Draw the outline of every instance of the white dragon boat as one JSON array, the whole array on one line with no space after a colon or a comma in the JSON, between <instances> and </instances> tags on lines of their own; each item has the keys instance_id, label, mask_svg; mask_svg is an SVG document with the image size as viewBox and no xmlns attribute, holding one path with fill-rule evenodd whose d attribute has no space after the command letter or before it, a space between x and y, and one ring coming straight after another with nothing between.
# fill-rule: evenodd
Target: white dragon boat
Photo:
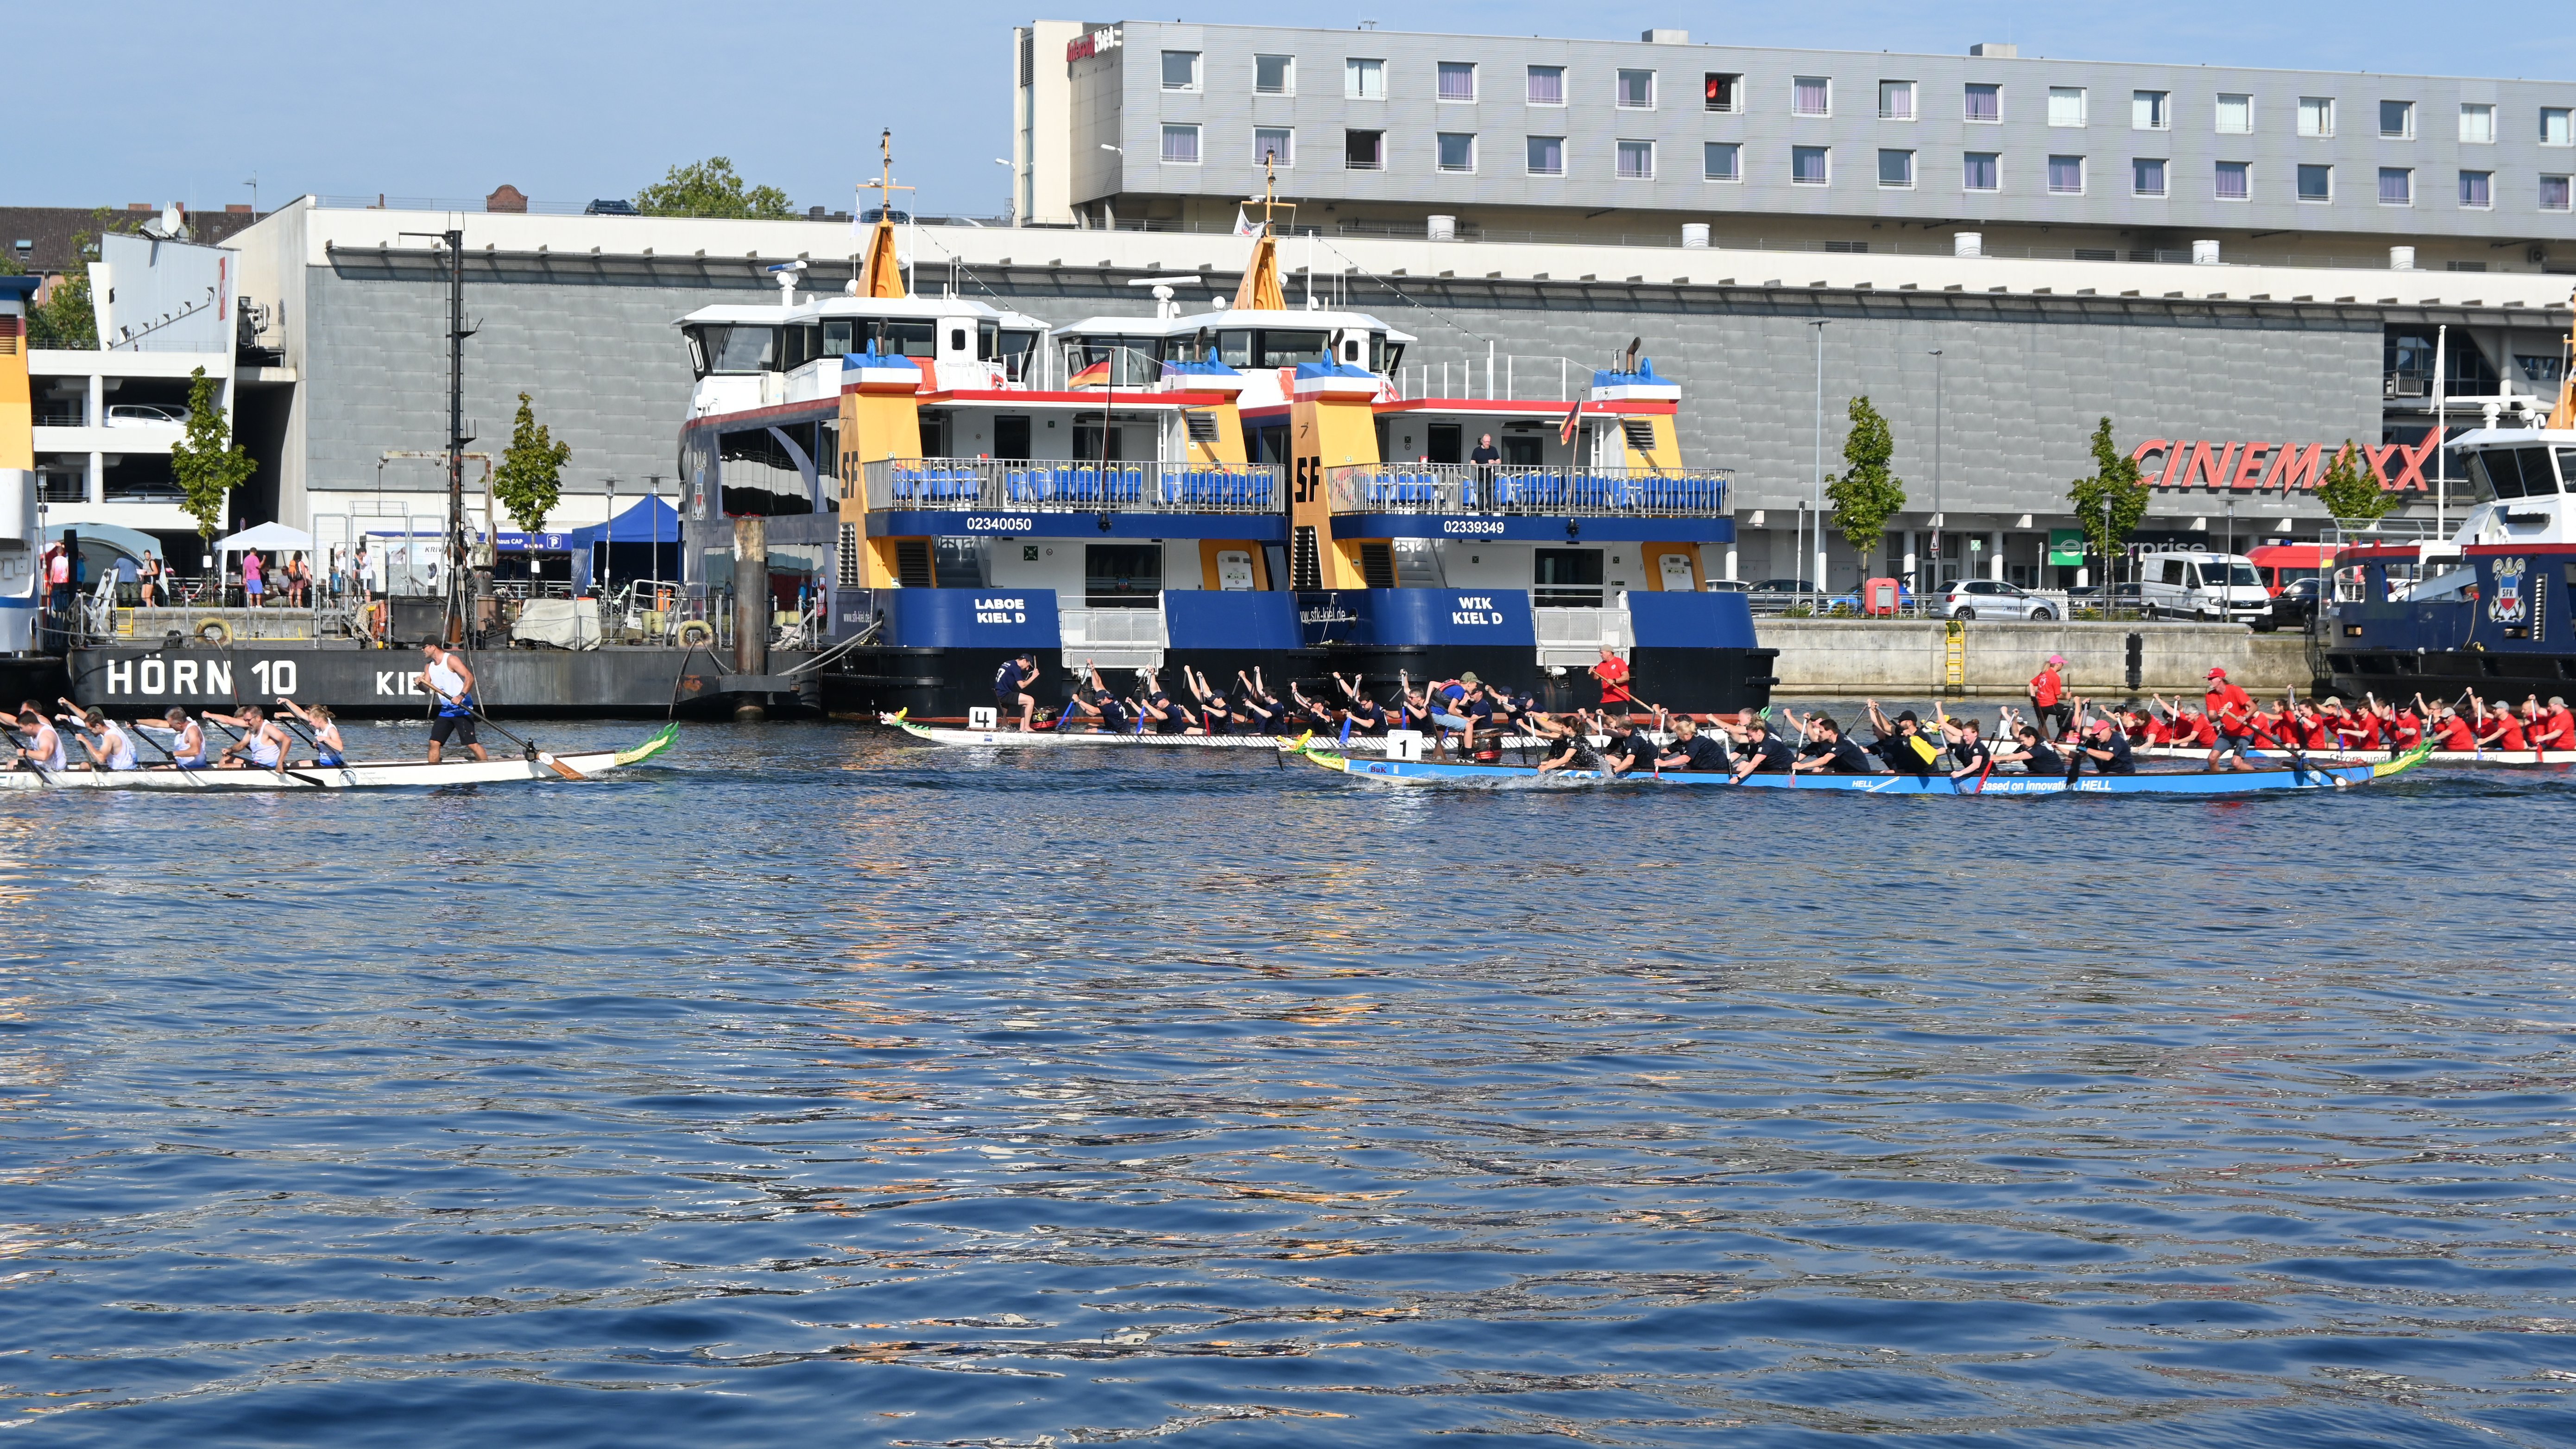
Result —
<instances>
[{"instance_id":1,"label":"white dragon boat","mask_svg":"<svg viewBox=\"0 0 2576 1449\"><path fill-rule=\"evenodd\" d=\"M584 782L650 759L672 747L678 727L671 725L629 749L561 754L538 752L531 757L486 760L352 762L331 767L288 765L274 769L260 767L102 771L24 767L0 771L0 790L90 789L236 792L408 788L546 780Z\"/></svg>"}]
</instances>

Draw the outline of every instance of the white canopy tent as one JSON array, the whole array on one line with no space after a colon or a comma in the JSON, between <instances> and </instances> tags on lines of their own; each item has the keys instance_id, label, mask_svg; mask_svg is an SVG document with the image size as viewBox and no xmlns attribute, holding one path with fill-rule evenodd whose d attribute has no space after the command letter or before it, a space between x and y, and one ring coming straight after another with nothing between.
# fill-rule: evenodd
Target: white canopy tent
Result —
<instances>
[{"instance_id":1,"label":"white canopy tent","mask_svg":"<svg viewBox=\"0 0 2576 1449\"><path fill-rule=\"evenodd\" d=\"M314 546L311 535L280 523L270 521L215 541L218 553L227 555L250 551L272 552L277 551L310 552Z\"/></svg>"}]
</instances>

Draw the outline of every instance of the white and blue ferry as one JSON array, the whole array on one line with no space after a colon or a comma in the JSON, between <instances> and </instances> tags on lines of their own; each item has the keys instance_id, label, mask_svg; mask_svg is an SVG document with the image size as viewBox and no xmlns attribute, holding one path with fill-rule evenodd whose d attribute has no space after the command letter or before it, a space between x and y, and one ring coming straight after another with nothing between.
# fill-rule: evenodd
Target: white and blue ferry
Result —
<instances>
[{"instance_id":1,"label":"white and blue ferry","mask_svg":"<svg viewBox=\"0 0 2576 1449\"><path fill-rule=\"evenodd\" d=\"M882 222L855 296L695 312L681 322L700 381L681 443L703 589L734 588L722 531L739 515L765 516L770 592L783 603L800 587L828 590L836 652L822 676L832 713L954 720L991 703L991 680L1007 658L1034 653L1052 694L1090 664L1117 690L1151 667L1176 691L1184 665L1229 688L1238 669L1329 691L1333 671L1383 684L1466 672L1535 689L1559 707L1597 699L1586 673L1605 647L1631 662L1638 697L1694 713L1763 705L1772 679L1741 593L1708 587L1735 532L1728 471L1682 464L1673 434L1680 390L1645 363L1599 372L1571 399L1429 398L1402 395L1394 380L1410 337L1367 313L1288 305L1271 236L1262 234L1233 305L1186 313L1172 295L1195 278L1158 279L1155 316L1094 318L1055 328L965 299L907 296ZM1470 461L1488 436L1493 460Z\"/></svg>"}]
</instances>

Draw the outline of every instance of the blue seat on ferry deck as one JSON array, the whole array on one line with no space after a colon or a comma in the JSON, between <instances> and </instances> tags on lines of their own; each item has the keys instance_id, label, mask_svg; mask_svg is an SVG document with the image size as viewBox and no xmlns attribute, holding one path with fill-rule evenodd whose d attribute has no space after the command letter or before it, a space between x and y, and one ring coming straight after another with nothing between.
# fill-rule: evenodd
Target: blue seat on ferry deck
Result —
<instances>
[{"instance_id":1,"label":"blue seat on ferry deck","mask_svg":"<svg viewBox=\"0 0 2576 1449\"><path fill-rule=\"evenodd\" d=\"M1109 480L1107 501L1112 504L1137 504L1143 501L1145 494L1144 470L1136 468L1112 469Z\"/></svg>"}]
</instances>

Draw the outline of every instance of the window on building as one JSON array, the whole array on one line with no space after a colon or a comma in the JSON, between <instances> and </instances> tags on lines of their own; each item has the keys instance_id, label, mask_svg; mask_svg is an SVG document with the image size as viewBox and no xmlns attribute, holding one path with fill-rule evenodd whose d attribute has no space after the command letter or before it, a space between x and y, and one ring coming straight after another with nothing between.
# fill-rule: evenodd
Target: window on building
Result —
<instances>
[{"instance_id":1,"label":"window on building","mask_svg":"<svg viewBox=\"0 0 2576 1449\"><path fill-rule=\"evenodd\" d=\"M1294 95L1294 57L1286 55L1255 55L1256 93L1268 95Z\"/></svg>"},{"instance_id":2,"label":"window on building","mask_svg":"<svg viewBox=\"0 0 2576 1449\"><path fill-rule=\"evenodd\" d=\"M2320 138L2332 137L2335 133L2335 102L2332 98L2318 97L2301 97L2298 104L2298 134L2303 137Z\"/></svg>"},{"instance_id":3,"label":"window on building","mask_svg":"<svg viewBox=\"0 0 2576 1449\"><path fill-rule=\"evenodd\" d=\"M1963 171L1963 189L1973 192L1990 192L1999 190L1999 153L1965 152Z\"/></svg>"},{"instance_id":4,"label":"window on building","mask_svg":"<svg viewBox=\"0 0 2576 1449\"><path fill-rule=\"evenodd\" d=\"M2324 164L2300 164L2296 174L2297 199L2302 202L2332 202L2333 166Z\"/></svg>"},{"instance_id":5,"label":"window on building","mask_svg":"<svg viewBox=\"0 0 2576 1449\"><path fill-rule=\"evenodd\" d=\"M1345 95L1347 99L1370 100L1381 100L1385 99L1384 78L1385 63L1382 59L1362 58L1345 58Z\"/></svg>"},{"instance_id":6,"label":"window on building","mask_svg":"<svg viewBox=\"0 0 2576 1449\"><path fill-rule=\"evenodd\" d=\"M1444 172L1457 173L1472 173L1475 169L1475 136L1471 133L1438 133L1437 138L1437 155L1439 169Z\"/></svg>"},{"instance_id":7,"label":"window on building","mask_svg":"<svg viewBox=\"0 0 2576 1449\"><path fill-rule=\"evenodd\" d=\"M1989 83L1969 83L1965 86L1963 118L1968 122L1999 123L2002 118L2001 84Z\"/></svg>"},{"instance_id":8,"label":"window on building","mask_svg":"<svg viewBox=\"0 0 2576 1449\"><path fill-rule=\"evenodd\" d=\"M2048 124L2054 127L2081 127L2087 125L2087 90L2081 87L2050 87L2048 94Z\"/></svg>"},{"instance_id":9,"label":"window on building","mask_svg":"<svg viewBox=\"0 0 2576 1449\"><path fill-rule=\"evenodd\" d=\"M1526 103L1534 105L1556 106L1565 104L1565 67L1552 65L1532 65L1527 67Z\"/></svg>"},{"instance_id":10,"label":"window on building","mask_svg":"<svg viewBox=\"0 0 2576 1449\"><path fill-rule=\"evenodd\" d=\"M2214 196L2221 200L2247 200L2250 196L2250 163L2241 161L2218 161L2215 167Z\"/></svg>"},{"instance_id":11,"label":"window on building","mask_svg":"<svg viewBox=\"0 0 2576 1449\"><path fill-rule=\"evenodd\" d=\"M2079 155L2051 155L2048 159L2048 186L2051 194L2066 195L2082 195L2085 190L2085 158Z\"/></svg>"},{"instance_id":12,"label":"window on building","mask_svg":"<svg viewBox=\"0 0 2576 1449\"><path fill-rule=\"evenodd\" d=\"M1792 184L1821 186L1830 184L1830 151L1828 147L1812 146L1792 146Z\"/></svg>"},{"instance_id":13,"label":"window on building","mask_svg":"<svg viewBox=\"0 0 2576 1449\"><path fill-rule=\"evenodd\" d=\"M2539 178L2539 208L2544 211L2567 212L2571 210L2571 178L2566 175L2544 175Z\"/></svg>"},{"instance_id":14,"label":"window on building","mask_svg":"<svg viewBox=\"0 0 2576 1449\"><path fill-rule=\"evenodd\" d=\"M1616 107L1631 109L1652 109L1655 104L1655 72L1650 69L1622 69L1617 72Z\"/></svg>"},{"instance_id":15,"label":"window on building","mask_svg":"<svg viewBox=\"0 0 2576 1449\"><path fill-rule=\"evenodd\" d=\"M1831 80L1825 77L1800 76L1793 78L1792 110L1794 115L1819 117L1831 115Z\"/></svg>"},{"instance_id":16,"label":"window on building","mask_svg":"<svg viewBox=\"0 0 2576 1449\"><path fill-rule=\"evenodd\" d=\"M1282 167L1293 167L1295 154L1295 133L1293 128L1279 127L1263 127L1254 129L1253 159L1256 165L1273 164Z\"/></svg>"},{"instance_id":17,"label":"window on building","mask_svg":"<svg viewBox=\"0 0 2576 1449\"><path fill-rule=\"evenodd\" d=\"M2541 144L2551 146L2565 146L2576 145L2576 112L2567 107L2543 107L2539 114Z\"/></svg>"},{"instance_id":18,"label":"window on building","mask_svg":"<svg viewBox=\"0 0 2576 1449\"><path fill-rule=\"evenodd\" d=\"M1384 130L1354 130L1345 131L1345 166L1351 170L1380 170L1384 168Z\"/></svg>"},{"instance_id":19,"label":"window on building","mask_svg":"<svg viewBox=\"0 0 2576 1449\"><path fill-rule=\"evenodd\" d=\"M2463 103L2460 108L2459 141L2465 144L2489 144L2495 142L2495 105L2483 103Z\"/></svg>"},{"instance_id":20,"label":"window on building","mask_svg":"<svg viewBox=\"0 0 2576 1449\"><path fill-rule=\"evenodd\" d=\"M2381 137L2391 139L2413 139L2415 135L2415 102L2403 100L2382 100L2379 104L2379 124Z\"/></svg>"},{"instance_id":21,"label":"window on building","mask_svg":"<svg viewBox=\"0 0 2576 1449\"><path fill-rule=\"evenodd\" d=\"M1200 52L1167 50L1161 53L1162 67L1162 89L1169 91L1195 91L1200 89Z\"/></svg>"},{"instance_id":22,"label":"window on building","mask_svg":"<svg viewBox=\"0 0 2576 1449\"><path fill-rule=\"evenodd\" d=\"M1713 112L1734 113L1742 110L1742 77L1740 73L1704 73L1704 109Z\"/></svg>"},{"instance_id":23,"label":"window on building","mask_svg":"<svg viewBox=\"0 0 2576 1449\"><path fill-rule=\"evenodd\" d=\"M1560 136L1528 136L1527 141L1527 173L1536 176L1559 176L1564 174L1564 138Z\"/></svg>"},{"instance_id":24,"label":"window on building","mask_svg":"<svg viewBox=\"0 0 2576 1449\"><path fill-rule=\"evenodd\" d=\"M1200 163L1200 126L1193 124L1165 124L1162 128L1162 143L1161 160L1168 164L1196 165Z\"/></svg>"},{"instance_id":25,"label":"window on building","mask_svg":"<svg viewBox=\"0 0 2576 1449\"><path fill-rule=\"evenodd\" d=\"M1617 176L1622 179L1651 179L1654 175L1654 142L1647 140L1620 140L1616 142Z\"/></svg>"},{"instance_id":26,"label":"window on building","mask_svg":"<svg viewBox=\"0 0 2576 1449\"><path fill-rule=\"evenodd\" d=\"M1474 102L1477 98L1477 67L1473 62L1438 62L1437 85L1437 99L1444 102Z\"/></svg>"},{"instance_id":27,"label":"window on building","mask_svg":"<svg viewBox=\"0 0 2576 1449\"><path fill-rule=\"evenodd\" d=\"M1911 121L1916 118L1915 101L1916 83L1906 80L1883 80L1878 83L1879 119Z\"/></svg>"},{"instance_id":28,"label":"window on building","mask_svg":"<svg viewBox=\"0 0 2576 1449\"><path fill-rule=\"evenodd\" d=\"M1882 149L1878 152L1878 178L1880 186L1886 188L1909 189L1915 185L1915 154L1912 150Z\"/></svg>"},{"instance_id":29,"label":"window on building","mask_svg":"<svg viewBox=\"0 0 2576 1449\"><path fill-rule=\"evenodd\" d=\"M2133 158L2133 194L2140 197L2161 198L2168 194L2167 160L2159 158Z\"/></svg>"},{"instance_id":30,"label":"window on building","mask_svg":"<svg viewBox=\"0 0 2576 1449\"><path fill-rule=\"evenodd\" d=\"M2253 98L2248 94L2235 94L2221 93L2216 100L2216 131L2222 134L2250 134L2254 128Z\"/></svg>"},{"instance_id":31,"label":"window on building","mask_svg":"<svg viewBox=\"0 0 2576 1449\"><path fill-rule=\"evenodd\" d=\"M1741 180L1741 143L1727 142L1704 142L1704 180L1734 182Z\"/></svg>"},{"instance_id":32,"label":"window on building","mask_svg":"<svg viewBox=\"0 0 2576 1449\"><path fill-rule=\"evenodd\" d=\"M2133 93L2133 128L2141 130L2166 130L2170 128L2170 92L2158 90L2138 90Z\"/></svg>"},{"instance_id":33,"label":"window on building","mask_svg":"<svg viewBox=\"0 0 2576 1449\"><path fill-rule=\"evenodd\" d=\"M2492 172L2463 170L2459 172L2459 205L2471 209L2487 209L2492 207Z\"/></svg>"},{"instance_id":34,"label":"window on building","mask_svg":"<svg viewBox=\"0 0 2576 1449\"><path fill-rule=\"evenodd\" d=\"M2411 206L2413 202L2412 169L2398 167L2381 167L2378 171L2378 191L2380 204L2394 206Z\"/></svg>"}]
</instances>

